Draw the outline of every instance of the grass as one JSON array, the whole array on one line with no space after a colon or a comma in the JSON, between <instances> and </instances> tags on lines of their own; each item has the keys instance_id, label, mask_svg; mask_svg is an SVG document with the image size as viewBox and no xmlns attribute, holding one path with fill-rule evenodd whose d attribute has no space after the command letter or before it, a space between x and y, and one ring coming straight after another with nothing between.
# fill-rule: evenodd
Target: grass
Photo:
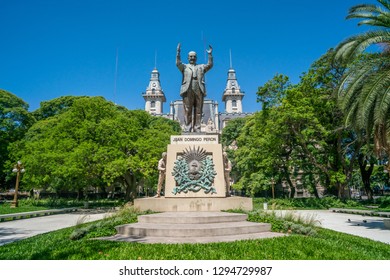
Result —
<instances>
[{"instance_id":1,"label":"grass","mask_svg":"<svg viewBox=\"0 0 390 280\"><path fill-rule=\"evenodd\" d=\"M25 212L44 210L56 208L84 207L84 200L54 199L32 199L28 198L19 200L19 207L15 208L10 208L10 203L4 203L0 204L0 214L11 214ZM102 199L100 200L89 201L89 208L95 208L100 207L105 208L121 206L124 204L124 201L118 200L114 200Z\"/></svg>"},{"instance_id":2,"label":"grass","mask_svg":"<svg viewBox=\"0 0 390 280\"><path fill-rule=\"evenodd\" d=\"M10 203L5 203L0 205L0 215L3 214L12 214L26 212L37 211L41 210L45 210L49 209L48 207L40 206L29 206L23 205L16 208L10 208Z\"/></svg>"},{"instance_id":3,"label":"grass","mask_svg":"<svg viewBox=\"0 0 390 280\"><path fill-rule=\"evenodd\" d=\"M361 201L349 199L350 200L342 200L331 196L318 199L313 197L309 198L282 199L262 198L253 198L254 209L263 209L263 203L268 203L268 209L273 210L288 210L311 209L319 209L340 208L359 209L363 209L367 210L368 205L372 206L376 206L379 208L369 209L375 211L390 211L390 196L384 196L379 198L374 201Z\"/></svg>"},{"instance_id":4,"label":"grass","mask_svg":"<svg viewBox=\"0 0 390 280\"><path fill-rule=\"evenodd\" d=\"M272 214L268 215L261 211L253 211L249 213L249 220L257 222L271 222L274 231L288 231L293 232L289 236L267 239L221 243L199 244L146 244L93 240L94 237L113 235L115 231L114 226L119 224L135 222L139 214L131 209L124 209L113 217L99 221L40 235L17 242L0 246L0 259L17 260L23 259L46 260L263 260L371 260L390 260L390 245L375 241L329 230L315 227L316 220L307 220L297 217L291 217L286 220L279 218ZM304 232L293 234L297 227L314 229L314 233Z\"/></svg>"},{"instance_id":5,"label":"grass","mask_svg":"<svg viewBox=\"0 0 390 280\"><path fill-rule=\"evenodd\" d=\"M16 243L0 247L0 259L66 260L197 260L259 260L263 259L270 260L348 260L369 259L378 260L382 259L386 260L390 259L389 245L326 230L320 230L318 237L310 237L298 235L269 239L246 241L239 241L228 243L194 244L173 244L169 245L159 244L148 244L128 243L93 240L70 241L65 238L72 230L67 229L51 235L51 238L40 236Z\"/></svg>"}]
</instances>

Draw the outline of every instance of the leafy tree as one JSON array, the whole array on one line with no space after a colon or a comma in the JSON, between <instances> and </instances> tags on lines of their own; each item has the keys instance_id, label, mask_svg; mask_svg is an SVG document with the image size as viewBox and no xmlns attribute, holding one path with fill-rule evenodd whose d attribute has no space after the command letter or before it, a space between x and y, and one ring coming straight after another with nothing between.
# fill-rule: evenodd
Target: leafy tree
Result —
<instances>
[{"instance_id":1,"label":"leafy tree","mask_svg":"<svg viewBox=\"0 0 390 280\"><path fill-rule=\"evenodd\" d=\"M267 82L262 86L258 88L257 95L257 102L262 103L262 109L263 111L269 108L277 106L281 104L282 100L285 96L286 91L291 85L288 77L282 74L276 74L271 80Z\"/></svg>"},{"instance_id":2,"label":"leafy tree","mask_svg":"<svg viewBox=\"0 0 390 280\"><path fill-rule=\"evenodd\" d=\"M389 96L390 90L390 54L389 50L390 34L390 0L378 0L380 5L363 4L352 7L349 12L347 19L361 19L358 25L369 25L377 28L376 29L351 37L340 43L336 50L335 60L343 61L349 63L349 69L347 73L340 84L339 91L346 117L347 123L351 123L356 130L365 130L368 135L373 135L376 154L381 157L390 155L389 128L390 100ZM368 54L365 51L369 48L374 50L376 46L379 47L379 52Z\"/></svg>"},{"instance_id":3,"label":"leafy tree","mask_svg":"<svg viewBox=\"0 0 390 280\"><path fill-rule=\"evenodd\" d=\"M335 93L340 80L346 70L344 64L333 61L334 51L330 50L313 64L309 71L302 76L301 81L296 87L289 91L288 98L295 108L300 109L293 116L300 121L301 127L291 126L293 134L295 135L302 158L305 160L305 167L309 175L316 174L315 178L318 184L326 187L328 191L332 192L340 197L350 195L347 186L348 181L352 174L357 154L362 144L356 140L354 134L343 125L344 116L338 105L337 95Z\"/></svg>"},{"instance_id":4,"label":"leafy tree","mask_svg":"<svg viewBox=\"0 0 390 280\"><path fill-rule=\"evenodd\" d=\"M70 108L73 104L75 100L77 100L81 98L85 98L85 96L61 96L61 97L53 99L54 100L44 101L40 103L40 108L39 108L32 113L37 120L39 120L54 116L63 112Z\"/></svg>"},{"instance_id":5,"label":"leafy tree","mask_svg":"<svg viewBox=\"0 0 390 280\"><path fill-rule=\"evenodd\" d=\"M240 134L242 129L245 124L247 118L237 118L229 121L225 127L223 128L221 138L221 142L224 147L228 147L230 145L237 139Z\"/></svg>"},{"instance_id":6,"label":"leafy tree","mask_svg":"<svg viewBox=\"0 0 390 280\"><path fill-rule=\"evenodd\" d=\"M13 94L4 90L0 90L0 188L5 188L7 186L7 175L10 175L11 167L5 163L9 160L9 153L8 149L10 144L22 138L30 126L34 123L34 119L28 111L28 104Z\"/></svg>"},{"instance_id":7,"label":"leafy tree","mask_svg":"<svg viewBox=\"0 0 390 280\"><path fill-rule=\"evenodd\" d=\"M239 149L234 153L237 168L242 176L236 186L240 188L247 186L254 193L261 189L269 188L270 184L273 180L279 184L285 183L289 186L291 191L290 196L294 198L295 188L299 180L317 196L317 186L324 186L329 191L341 196L348 196L348 180L352 175L358 154L362 144L353 132L342 125L344 116L338 105L335 90L345 70L344 66L333 62L333 51L331 50L311 66L308 72L304 73L298 85L278 86L278 94L273 94L279 102L268 102L273 105L256 114L247 121L242 129L238 142ZM273 85L280 85L280 78L285 76L280 75L258 89L266 89ZM286 77L282 81L289 81Z\"/></svg>"},{"instance_id":8,"label":"leafy tree","mask_svg":"<svg viewBox=\"0 0 390 280\"><path fill-rule=\"evenodd\" d=\"M240 174L239 180L234 187L241 189L247 189L253 195L263 190L268 190L274 180L279 184L283 181L287 182L291 188L291 196L294 197L295 187L292 181L291 166L291 157L293 140L290 136L286 124L281 116L283 105L279 107L270 108L268 112L262 111L256 113L248 119L244 126L240 135L237 140L238 148L234 153L234 160L236 163L237 174Z\"/></svg>"},{"instance_id":9,"label":"leafy tree","mask_svg":"<svg viewBox=\"0 0 390 280\"><path fill-rule=\"evenodd\" d=\"M172 121L151 116L143 111L129 111L122 107L117 106L101 97L83 97L75 99L69 108L48 118L44 118L33 125L25 136L23 140L14 144L18 151L12 156L22 158L25 164L26 172L23 179L29 186L39 188L48 188L56 191L73 190L85 193L88 189L98 187L103 189L116 183L123 184L127 199L133 199L137 194L136 186L145 178L155 178L157 173L156 167L158 159L169 141L169 135L177 132L178 125ZM149 179L149 184L154 183L153 179Z\"/></svg>"}]
</instances>

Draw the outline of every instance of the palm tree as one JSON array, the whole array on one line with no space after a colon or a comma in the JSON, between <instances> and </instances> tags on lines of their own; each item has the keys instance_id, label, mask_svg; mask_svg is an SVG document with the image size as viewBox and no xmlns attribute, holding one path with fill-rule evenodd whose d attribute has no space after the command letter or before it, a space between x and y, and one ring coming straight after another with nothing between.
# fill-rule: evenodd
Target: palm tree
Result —
<instances>
[{"instance_id":1,"label":"palm tree","mask_svg":"<svg viewBox=\"0 0 390 280\"><path fill-rule=\"evenodd\" d=\"M365 135L372 135L374 140L376 154L381 157L384 156L390 156L390 0L377 0L381 5L364 4L355 6L350 9L347 19L357 18L362 20L357 25L369 25L377 28L368 32L351 37L339 44L336 50L335 59L348 64L348 70L340 83L339 92L342 107L346 115L346 120L347 124L351 124L355 129L365 131Z\"/></svg>"}]
</instances>

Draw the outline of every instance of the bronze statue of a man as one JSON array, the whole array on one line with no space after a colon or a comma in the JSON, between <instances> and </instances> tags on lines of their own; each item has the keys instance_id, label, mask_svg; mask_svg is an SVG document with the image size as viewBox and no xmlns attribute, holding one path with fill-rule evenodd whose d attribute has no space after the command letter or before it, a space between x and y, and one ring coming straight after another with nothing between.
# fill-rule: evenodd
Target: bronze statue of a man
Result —
<instances>
[{"instance_id":1,"label":"bronze statue of a man","mask_svg":"<svg viewBox=\"0 0 390 280\"><path fill-rule=\"evenodd\" d=\"M177 49L176 65L182 73L182 83L180 91L180 95L183 99L184 116L185 128L185 132L200 132L201 128L201 123L203 104L204 97L206 96L206 91L204 77L205 73L213 67L212 47L210 45L208 50L206 50L208 54L208 60L207 64L196 64L197 58L197 54L193 51L189 52L188 57L188 64L183 64L181 61L180 50L181 52L181 45L179 42Z\"/></svg>"},{"instance_id":2,"label":"bronze statue of a man","mask_svg":"<svg viewBox=\"0 0 390 280\"><path fill-rule=\"evenodd\" d=\"M230 194L230 173L232 169L232 164L230 160L228 159L227 154L226 152L223 152L224 173L225 184L226 192L226 196L228 197L232 196Z\"/></svg>"},{"instance_id":3,"label":"bronze statue of a man","mask_svg":"<svg viewBox=\"0 0 390 280\"><path fill-rule=\"evenodd\" d=\"M155 196L155 198L159 198L161 195L162 188L165 180L166 169L166 165L167 153L165 152L162 153L162 158L159 160L158 165L159 176L158 180L157 193Z\"/></svg>"}]
</instances>

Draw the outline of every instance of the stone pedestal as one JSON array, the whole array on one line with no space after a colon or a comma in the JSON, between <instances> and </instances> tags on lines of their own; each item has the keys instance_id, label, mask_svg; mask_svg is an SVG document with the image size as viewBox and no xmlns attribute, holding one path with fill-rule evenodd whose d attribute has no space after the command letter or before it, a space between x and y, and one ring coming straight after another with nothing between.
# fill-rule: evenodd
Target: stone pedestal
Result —
<instances>
[{"instance_id":1,"label":"stone pedestal","mask_svg":"<svg viewBox=\"0 0 390 280\"><path fill-rule=\"evenodd\" d=\"M205 197L226 197L226 190L224 180L224 170L222 154L222 146L219 142L219 135L215 134L187 134L189 135L171 136L171 145L168 145L167 152L167 161L165 187L165 198L199 197L197 198ZM216 173L215 177L213 179L212 186L215 190L215 192L206 193L204 189L197 191L192 191L176 193L174 192L174 188L178 187L173 174L175 163L179 157L183 157L187 153L193 153L196 162L197 154L202 153L211 158L214 165L214 169Z\"/></svg>"},{"instance_id":2,"label":"stone pedestal","mask_svg":"<svg viewBox=\"0 0 390 280\"><path fill-rule=\"evenodd\" d=\"M197 197L189 198L165 198L167 197L154 198L145 198L135 199L134 204L135 208L141 211L145 211L149 210L157 212L215 212L234 209L238 209L246 211L250 211L253 210L253 205L252 198L244 197L223 197L195 198Z\"/></svg>"},{"instance_id":3,"label":"stone pedestal","mask_svg":"<svg viewBox=\"0 0 390 280\"><path fill-rule=\"evenodd\" d=\"M164 192L164 196L159 198L150 198L136 199L134 203L135 207L142 211L150 210L159 212L212 211L219 211L233 209L252 210L252 199L244 197L226 197L226 189L224 175L223 153L218 134L186 134L188 135L171 136L171 143L167 148L166 175Z\"/></svg>"}]
</instances>

